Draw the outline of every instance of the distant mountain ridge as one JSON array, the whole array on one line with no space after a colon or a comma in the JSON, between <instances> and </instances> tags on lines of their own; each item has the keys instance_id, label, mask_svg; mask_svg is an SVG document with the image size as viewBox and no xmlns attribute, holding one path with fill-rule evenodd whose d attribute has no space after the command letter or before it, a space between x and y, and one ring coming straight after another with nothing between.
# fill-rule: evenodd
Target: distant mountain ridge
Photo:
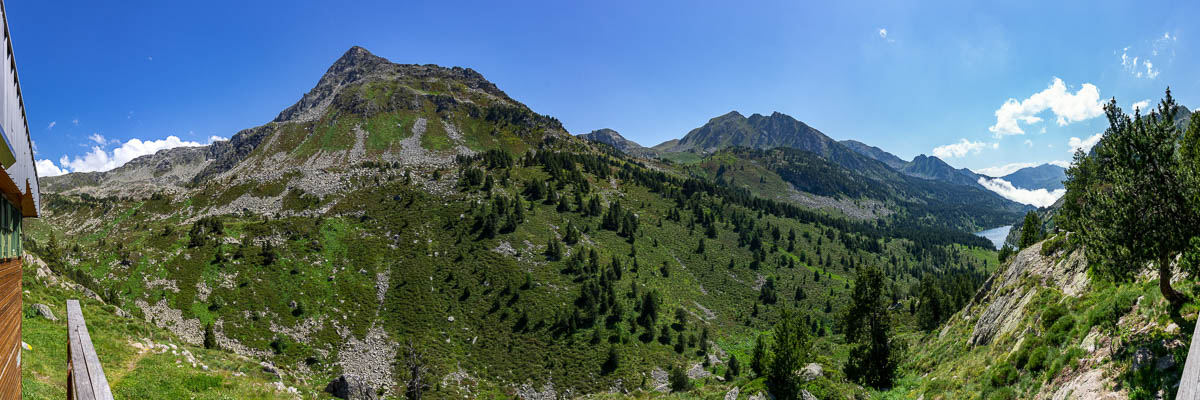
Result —
<instances>
[{"instance_id":1,"label":"distant mountain ridge","mask_svg":"<svg viewBox=\"0 0 1200 400\"><path fill-rule=\"evenodd\" d=\"M873 146L854 140L844 140L839 142L860 154L877 160L883 162L894 169L901 170L908 162L892 154L877 147Z\"/></svg>"},{"instance_id":2,"label":"distant mountain ridge","mask_svg":"<svg viewBox=\"0 0 1200 400\"><path fill-rule=\"evenodd\" d=\"M606 128L602 128L588 133L576 135L579 137L592 142L600 143L609 145L626 154L642 157L653 157L657 152L625 138L621 134L614 130Z\"/></svg>"},{"instance_id":3,"label":"distant mountain ridge","mask_svg":"<svg viewBox=\"0 0 1200 400\"><path fill-rule=\"evenodd\" d=\"M1066 169L1060 166L1048 163L1037 166L1022 168L1014 172L999 178L1012 183L1016 188L1031 190L1044 189L1052 191L1065 188L1063 182L1066 178L1065 173Z\"/></svg>"},{"instance_id":4,"label":"distant mountain ridge","mask_svg":"<svg viewBox=\"0 0 1200 400\"><path fill-rule=\"evenodd\" d=\"M979 186L978 181L980 176L966 168L956 169L935 156L928 156L921 154L899 170L908 175L924 179L935 180L970 186Z\"/></svg>"}]
</instances>

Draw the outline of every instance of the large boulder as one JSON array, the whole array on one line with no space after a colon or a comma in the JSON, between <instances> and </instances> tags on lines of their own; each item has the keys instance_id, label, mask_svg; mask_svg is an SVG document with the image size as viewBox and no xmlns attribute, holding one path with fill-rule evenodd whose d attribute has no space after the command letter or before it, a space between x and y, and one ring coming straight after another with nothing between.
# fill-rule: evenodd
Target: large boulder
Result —
<instances>
[{"instance_id":1,"label":"large boulder","mask_svg":"<svg viewBox=\"0 0 1200 400\"><path fill-rule=\"evenodd\" d=\"M801 381L806 383L817 379L823 376L823 370L820 364L814 363L809 363L799 372Z\"/></svg>"},{"instance_id":2,"label":"large boulder","mask_svg":"<svg viewBox=\"0 0 1200 400\"><path fill-rule=\"evenodd\" d=\"M38 314L47 319L53 321L57 321L57 319L54 315L51 310L47 305L43 304L34 304L32 307Z\"/></svg>"},{"instance_id":3,"label":"large boulder","mask_svg":"<svg viewBox=\"0 0 1200 400\"><path fill-rule=\"evenodd\" d=\"M374 389L369 386L364 380L355 375L342 375L330 382L325 389L325 391L338 398L349 400L377 400L378 398Z\"/></svg>"}]
</instances>

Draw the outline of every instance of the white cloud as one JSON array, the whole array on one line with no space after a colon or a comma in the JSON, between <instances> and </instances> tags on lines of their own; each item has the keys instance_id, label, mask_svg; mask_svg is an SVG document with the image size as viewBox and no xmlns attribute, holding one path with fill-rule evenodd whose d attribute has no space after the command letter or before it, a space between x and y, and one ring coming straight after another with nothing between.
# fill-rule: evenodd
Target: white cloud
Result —
<instances>
[{"instance_id":1,"label":"white cloud","mask_svg":"<svg viewBox=\"0 0 1200 400\"><path fill-rule=\"evenodd\" d=\"M1131 110L1146 110L1149 105L1150 101L1149 99L1145 99L1147 100L1138 101L1134 103L1131 104L1130 109Z\"/></svg>"},{"instance_id":2,"label":"white cloud","mask_svg":"<svg viewBox=\"0 0 1200 400\"><path fill-rule=\"evenodd\" d=\"M1162 70L1154 68L1155 61L1162 61L1165 56L1167 65L1171 64L1175 56L1175 45L1178 37L1166 31L1161 37L1143 41L1141 45L1123 47L1120 52L1121 67L1136 78L1156 79Z\"/></svg>"},{"instance_id":3,"label":"white cloud","mask_svg":"<svg viewBox=\"0 0 1200 400\"><path fill-rule=\"evenodd\" d=\"M1070 137L1068 143L1070 153L1074 154L1077 150L1081 150L1086 153L1090 151L1095 144L1097 144L1102 137L1102 133L1098 133L1085 139L1081 139L1077 137Z\"/></svg>"},{"instance_id":4,"label":"white cloud","mask_svg":"<svg viewBox=\"0 0 1200 400\"><path fill-rule=\"evenodd\" d=\"M979 174L991 177L1004 177L1022 168L1035 167L1045 164L1050 164L1066 168L1070 166L1070 161L1060 160L1054 160L1044 163L1024 162L1012 163L1004 165L983 168L973 171Z\"/></svg>"},{"instance_id":5,"label":"white cloud","mask_svg":"<svg viewBox=\"0 0 1200 400\"><path fill-rule=\"evenodd\" d=\"M210 144L216 142L221 141L225 141L229 140L228 138L217 136L214 135L209 137L208 141Z\"/></svg>"},{"instance_id":6,"label":"white cloud","mask_svg":"<svg viewBox=\"0 0 1200 400\"><path fill-rule=\"evenodd\" d=\"M891 38L889 38L889 33L887 29L885 28L879 28L877 32L880 38L885 41L889 43L891 43L895 42L895 40Z\"/></svg>"},{"instance_id":7,"label":"white cloud","mask_svg":"<svg viewBox=\"0 0 1200 400\"><path fill-rule=\"evenodd\" d=\"M66 172L55 165L53 161L45 159L36 161L36 168L38 176L46 177L53 176L57 176L65 174Z\"/></svg>"},{"instance_id":8,"label":"white cloud","mask_svg":"<svg viewBox=\"0 0 1200 400\"><path fill-rule=\"evenodd\" d=\"M73 124L77 126L79 124L79 120L78 118L74 118L72 121Z\"/></svg>"},{"instance_id":9,"label":"white cloud","mask_svg":"<svg viewBox=\"0 0 1200 400\"><path fill-rule=\"evenodd\" d=\"M979 184L992 191L1008 199L1013 201L1038 207L1045 207L1051 205L1067 192L1065 189L1059 189L1052 191L1045 189L1030 190L1017 188L1007 181L999 178L989 179L980 177L978 181Z\"/></svg>"},{"instance_id":10,"label":"white cloud","mask_svg":"<svg viewBox=\"0 0 1200 400\"><path fill-rule=\"evenodd\" d=\"M1034 124L1043 121L1037 115L1049 109L1055 115L1057 124L1062 126L1103 115L1103 104L1100 100L1098 87L1090 83L1085 83L1073 95L1069 92L1064 82L1056 76L1050 86L1046 89L1020 101L1014 98L1008 99L1000 108L995 111L996 123L988 129L997 139L1007 135L1020 135L1025 133L1019 123Z\"/></svg>"},{"instance_id":11,"label":"white cloud","mask_svg":"<svg viewBox=\"0 0 1200 400\"><path fill-rule=\"evenodd\" d=\"M1025 145L1029 147L1033 147L1033 143L1032 140L1028 139L1027 138L1024 142Z\"/></svg>"},{"instance_id":12,"label":"white cloud","mask_svg":"<svg viewBox=\"0 0 1200 400\"><path fill-rule=\"evenodd\" d=\"M56 125L57 124L56 121L51 121L48 125L46 129L48 130L53 129Z\"/></svg>"},{"instance_id":13,"label":"white cloud","mask_svg":"<svg viewBox=\"0 0 1200 400\"><path fill-rule=\"evenodd\" d=\"M978 154L981 150L989 146L986 142L972 142L962 137L961 142L936 147L932 151L933 155L943 159L950 158L956 158L965 156L971 152ZM993 148L998 144L993 144Z\"/></svg>"},{"instance_id":14,"label":"white cloud","mask_svg":"<svg viewBox=\"0 0 1200 400\"><path fill-rule=\"evenodd\" d=\"M106 145L106 139L101 135L97 133L94 133L88 137L89 140L103 146L105 143Z\"/></svg>"},{"instance_id":15,"label":"white cloud","mask_svg":"<svg viewBox=\"0 0 1200 400\"><path fill-rule=\"evenodd\" d=\"M82 156L69 157L65 155L60 158L57 166L58 170L50 169L54 164L49 160L39 160L38 170L57 171L64 173L76 172L107 171L121 166L133 159L141 156L155 153L161 150L179 147L193 147L206 145L203 143L183 140L173 135L164 139L144 141L136 138L127 141L111 151L107 151L100 145L92 146L91 151ZM95 133L88 139L102 144L103 138ZM208 144L223 137L211 136Z\"/></svg>"},{"instance_id":16,"label":"white cloud","mask_svg":"<svg viewBox=\"0 0 1200 400\"><path fill-rule=\"evenodd\" d=\"M1020 162L1018 163L1012 163L1004 165L982 168L975 171L977 173L991 177L1002 177L1012 173L1020 169L1040 165L1036 163L1026 162Z\"/></svg>"}]
</instances>

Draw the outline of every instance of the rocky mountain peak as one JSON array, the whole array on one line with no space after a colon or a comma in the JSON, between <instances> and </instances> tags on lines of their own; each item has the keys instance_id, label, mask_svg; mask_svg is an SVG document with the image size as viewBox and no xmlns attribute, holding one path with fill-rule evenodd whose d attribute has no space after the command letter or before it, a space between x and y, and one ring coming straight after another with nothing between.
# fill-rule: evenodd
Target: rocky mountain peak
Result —
<instances>
[{"instance_id":1,"label":"rocky mountain peak","mask_svg":"<svg viewBox=\"0 0 1200 400\"><path fill-rule=\"evenodd\" d=\"M273 122L302 122L314 120L322 114L333 101L334 97L345 87L369 82L393 80L404 81L446 80L460 83L470 90L482 92L508 103L516 103L491 82L485 79L483 75L469 68L456 67L448 68L435 65L397 64L378 56L359 46L354 46L349 49L330 66L314 88L307 93L295 104L282 111Z\"/></svg>"}]
</instances>

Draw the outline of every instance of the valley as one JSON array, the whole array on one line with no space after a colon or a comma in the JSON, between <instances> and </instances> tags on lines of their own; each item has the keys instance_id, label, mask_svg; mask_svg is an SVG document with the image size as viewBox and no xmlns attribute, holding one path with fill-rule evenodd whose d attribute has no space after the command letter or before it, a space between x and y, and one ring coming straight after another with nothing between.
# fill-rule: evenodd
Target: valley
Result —
<instances>
[{"instance_id":1,"label":"valley","mask_svg":"<svg viewBox=\"0 0 1200 400\"><path fill-rule=\"evenodd\" d=\"M85 297L94 314L88 317L115 391L122 398L617 398L897 398L1086 398L1156 392L1178 382L1196 307L1190 303L1171 315L1150 274L1112 283L1091 276L1084 248L1054 224L1062 204L1039 209L1010 200L978 183L988 177L923 154L909 161L858 141L839 141L785 114L723 114L671 142L645 148L608 129L572 136L555 117L539 114L469 68L394 63L354 46L334 62L310 91L268 123L240 131L224 142L159 151L104 172L77 172L41 179L42 217L25 221L27 307L35 302L60 311L67 298ZM60 354L34 355L21 384L29 398L63 397L59 374L47 366ZM1025 188L1056 189L1071 172L1049 164L1000 177ZM49 348L61 324L26 309L27 342ZM1033 243L998 251L1006 236L1037 233ZM1035 229L1016 226L1029 212L1042 217ZM1195 289L1190 277L1178 286Z\"/></svg>"}]
</instances>

